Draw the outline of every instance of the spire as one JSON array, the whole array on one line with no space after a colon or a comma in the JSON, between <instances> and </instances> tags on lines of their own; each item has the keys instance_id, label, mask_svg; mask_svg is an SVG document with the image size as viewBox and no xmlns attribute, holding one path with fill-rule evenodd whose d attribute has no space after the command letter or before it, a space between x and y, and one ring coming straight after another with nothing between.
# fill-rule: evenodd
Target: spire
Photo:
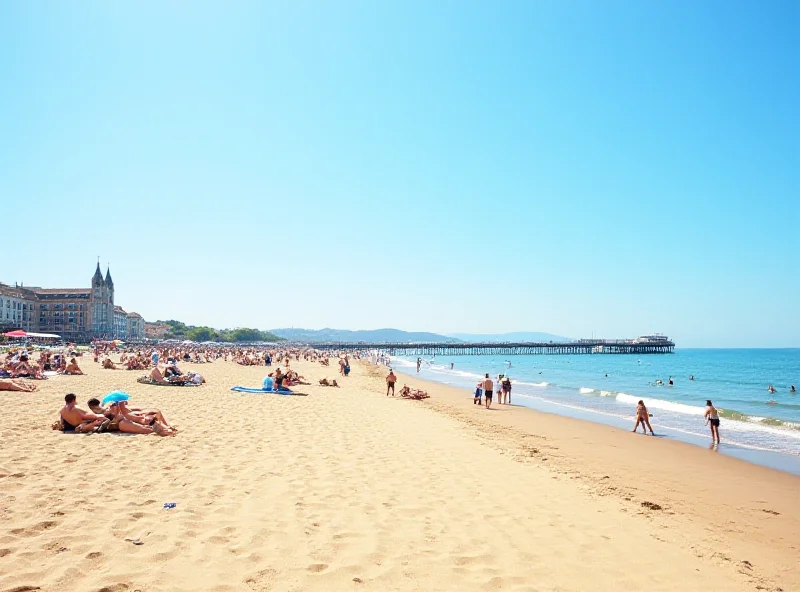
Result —
<instances>
[{"instance_id":1,"label":"spire","mask_svg":"<svg viewBox=\"0 0 800 592\"><path fill-rule=\"evenodd\" d=\"M104 284L103 278L98 261L97 265L96 270L92 279L92 287L100 286Z\"/></svg>"},{"instance_id":2,"label":"spire","mask_svg":"<svg viewBox=\"0 0 800 592\"><path fill-rule=\"evenodd\" d=\"M110 266L107 267L107 272L105 277L105 281L107 285L113 289L113 281L110 275Z\"/></svg>"}]
</instances>

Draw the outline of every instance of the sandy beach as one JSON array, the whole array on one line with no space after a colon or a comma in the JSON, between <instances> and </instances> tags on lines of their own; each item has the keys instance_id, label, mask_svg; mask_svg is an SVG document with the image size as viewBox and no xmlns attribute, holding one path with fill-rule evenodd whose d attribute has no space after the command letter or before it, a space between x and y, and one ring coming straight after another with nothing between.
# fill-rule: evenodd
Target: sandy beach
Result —
<instances>
[{"instance_id":1,"label":"sandy beach","mask_svg":"<svg viewBox=\"0 0 800 592\"><path fill-rule=\"evenodd\" d=\"M385 368L356 363L349 379L314 363L291 363L314 384L295 389L309 396L252 395L229 392L232 385L259 386L268 369L221 362L181 366L201 372L209 383L199 388L155 387L136 383L139 372L103 370L84 356L81 363L88 376L54 378L38 383L38 393L1 392L6 411L0 420L0 591L132 591L499 590L539 591L628 590L800 590L800 478L681 443L635 435L613 428L509 406L490 411L472 405L470 393L402 376L399 382L427 389L432 398L414 402L385 396ZM177 436L65 435L50 429L67 392L77 393L80 406L117 388L130 393L132 406L156 406L181 430ZM320 377L338 378L343 388L323 388L315 384Z\"/></svg>"}]
</instances>

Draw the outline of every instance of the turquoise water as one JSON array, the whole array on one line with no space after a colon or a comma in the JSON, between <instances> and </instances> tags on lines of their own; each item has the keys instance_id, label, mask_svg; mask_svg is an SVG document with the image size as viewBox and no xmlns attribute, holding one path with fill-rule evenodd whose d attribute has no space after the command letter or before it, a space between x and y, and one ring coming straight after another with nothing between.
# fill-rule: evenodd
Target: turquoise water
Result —
<instances>
[{"instance_id":1,"label":"turquoise water","mask_svg":"<svg viewBox=\"0 0 800 592\"><path fill-rule=\"evenodd\" d=\"M692 443L710 442L709 428L704 425L705 400L710 399L721 412L722 451L734 448L796 457L788 464L800 466L800 395L790 393L790 385L800 386L800 349L755 349L745 350L679 349L672 355L610 355L606 354L562 356L452 356L423 359L420 377L473 390L476 383L487 371L494 379L499 374L510 375L513 385L513 403L567 415L578 415L595 421L632 428L634 410L639 399L643 399L653 416L651 422L656 431ZM416 358L392 358L398 370L415 374ZM768 391L768 385L775 386L775 394ZM673 387L667 384L672 377Z\"/></svg>"}]
</instances>

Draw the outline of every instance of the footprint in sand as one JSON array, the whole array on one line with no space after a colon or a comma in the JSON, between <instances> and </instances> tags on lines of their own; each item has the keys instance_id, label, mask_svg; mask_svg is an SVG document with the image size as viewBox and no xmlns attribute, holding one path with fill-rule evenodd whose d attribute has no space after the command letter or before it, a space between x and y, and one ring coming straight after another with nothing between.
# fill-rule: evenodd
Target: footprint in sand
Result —
<instances>
[{"instance_id":1,"label":"footprint in sand","mask_svg":"<svg viewBox=\"0 0 800 592\"><path fill-rule=\"evenodd\" d=\"M10 530L11 534L22 536L36 536L39 534L56 526L58 524L54 521L46 521L35 525L29 528L18 528Z\"/></svg>"}]
</instances>

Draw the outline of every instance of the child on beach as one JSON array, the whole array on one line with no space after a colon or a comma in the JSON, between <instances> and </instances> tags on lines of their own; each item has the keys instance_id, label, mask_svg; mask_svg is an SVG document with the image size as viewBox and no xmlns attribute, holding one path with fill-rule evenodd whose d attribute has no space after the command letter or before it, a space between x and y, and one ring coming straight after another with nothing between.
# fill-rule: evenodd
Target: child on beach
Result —
<instances>
[{"instance_id":1,"label":"child on beach","mask_svg":"<svg viewBox=\"0 0 800 592\"><path fill-rule=\"evenodd\" d=\"M482 403L481 398L482 400L482 393L483 391L482 386L482 382L479 382L476 387L473 404L481 405Z\"/></svg>"},{"instance_id":2,"label":"child on beach","mask_svg":"<svg viewBox=\"0 0 800 592\"><path fill-rule=\"evenodd\" d=\"M655 435L650 424L649 419L650 416L646 407L643 402L643 400L639 400L637 405L636 412L636 423L633 432L636 433L641 422L643 430L643 434L647 434L646 427L650 430L651 435Z\"/></svg>"}]
</instances>

